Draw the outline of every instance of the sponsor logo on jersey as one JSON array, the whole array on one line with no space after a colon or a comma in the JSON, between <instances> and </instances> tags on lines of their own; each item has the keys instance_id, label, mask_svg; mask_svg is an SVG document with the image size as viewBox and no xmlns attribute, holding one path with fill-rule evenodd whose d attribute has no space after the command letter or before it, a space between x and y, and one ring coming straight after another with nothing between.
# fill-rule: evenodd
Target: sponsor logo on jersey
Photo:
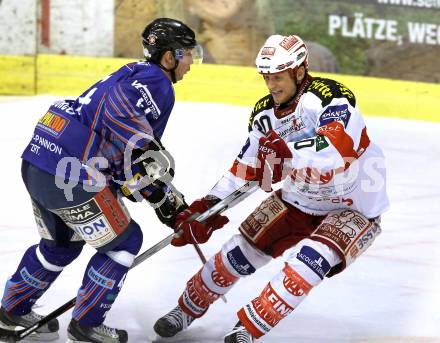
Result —
<instances>
[{"instance_id":1,"label":"sponsor logo on jersey","mask_svg":"<svg viewBox=\"0 0 440 343\"><path fill-rule=\"evenodd\" d=\"M49 112L48 112L38 121L37 128L38 128L44 131L57 138L61 136L67 126L69 122L68 120L56 114Z\"/></svg>"},{"instance_id":2,"label":"sponsor logo on jersey","mask_svg":"<svg viewBox=\"0 0 440 343\"><path fill-rule=\"evenodd\" d=\"M306 127L304 123L301 116L299 116L292 119L292 126L294 130L294 131L298 131Z\"/></svg>"},{"instance_id":3,"label":"sponsor logo on jersey","mask_svg":"<svg viewBox=\"0 0 440 343\"><path fill-rule=\"evenodd\" d=\"M345 105L332 106L328 106L325 111L321 114L319 121L319 126L324 126L336 121L341 121L344 123L344 127L347 127L351 114L349 110L348 109L348 105L344 104Z\"/></svg>"},{"instance_id":4,"label":"sponsor logo on jersey","mask_svg":"<svg viewBox=\"0 0 440 343\"><path fill-rule=\"evenodd\" d=\"M26 267L24 267L20 270L20 274L22 278L26 283L34 288L40 289L44 289L48 286L48 282L43 281L39 280L31 275L28 271Z\"/></svg>"},{"instance_id":5,"label":"sponsor logo on jersey","mask_svg":"<svg viewBox=\"0 0 440 343\"><path fill-rule=\"evenodd\" d=\"M335 82L338 88L342 95L348 99L350 103L354 108L355 104L354 101L353 101L355 97L351 90L341 83L339 82Z\"/></svg>"},{"instance_id":6,"label":"sponsor logo on jersey","mask_svg":"<svg viewBox=\"0 0 440 343\"><path fill-rule=\"evenodd\" d=\"M47 150L53 153L60 155L62 154L62 147L61 147L47 139L38 135L39 134L34 134L33 138L31 139L37 144L31 143L30 142L31 147L31 151L36 154L39 155L39 151L40 147L42 147Z\"/></svg>"},{"instance_id":7,"label":"sponsor logo on jersey","mask_svg":"<svg viewBox=\"0 0 440 343\"><path fill-rule=\"evenodd\" d=\"M265 98L256 103L256 105L254 107L253 112L255 113L259 111L263 108L267 106L267 105L270 100L270 98ZM252 117L251 117L252 119L254 118Z\"/></svg>"},{"instance_id":8,"label":"sponsor logo on jersey","mask_svg":"<svg viewBox=\"0 0 440 343\"><path fill-rule=\"evenodd\" d=\"M328 147L329 145L329 144L326 139L325 136L319 135L318 134L315 140L316 144L316 152L318 152Z\"/></svg>"},{"instance_id":9,"label":"sponsor logo on jersey","mask_svg":"<svg viewBox=\"0 0 440 343\"><path fill-rule=\"evenodd\" d=\"M346 98L351 106L355 107L356 101L354 94L344 85L334 80L317 78L312 81L308 90L314 94L322 100L322 106L328 106L333 98Z\"/></svg>"},{"instance_id":10,"label":"sponsor logo on jersey","mask_svg":"<svg viewBox=\"0 0 440 343\"><path fill-rule=\"evenodd\" d=\"M60 109L65 112L69 114L70 115L74 115L75 113L75 112L71 106L71 104L63 100L59 100L61 101L56 101L52 106L56 108Z\"/></svg>"},{"instance_id":11,"label":"sponsor logo on jersey","mask_svg":"<svg viewBox=\"0 0 440 343\"><path fill-rule=\"evenodd\" d=\"M97 271L91 266L88 271L87 274L90 279L95 283L104 288L108 289L112 289L115 284L115 280L109 278L101 274Z\"/></svg>"},{"instance_id":12,"label":"sponsor logo on jersey","mask_svg":"<svg viewBox=\"0 0 440 343\"><path fill-rule=\"evenodd\" d=\"M304 263L307 266L316 274L322 279L323 279L330 269L330 265L326 259L320 254L312 248L307 246L303 246L300 251L297 255L297 259Z\"/></svg>"},{"instance_id":13,"label":"sponsor logo on jersey","mask_svg":"<svg viewBox=\"0 0 440 343\"><path fill-rule=\"evenodd\" d=\"M151 114L154 119L158 119L161 114L161 113L150 92L148 89L147 85L142 84L138 80L134 80L131 85L141 93L142 97L137 101L136 106L139 108L143 109L145 114L147 115L151 113Z\"/></svg>"},{"instance_id":14,"label":"sponsor logo on jersey","mask_svg":"<svg viewBox=\"0 0 440 343\"><path fill-rule=\"evenodd\" d=\"M306 126L303 121L301 116L296 117L289 118L290 124L287 128L278 132L278 135L282 138L286 137L287 136L291 133L300 131L301 130L306 127Z\"/></svg>"},{"instance_id":15,"label":"sponsor logo on jersey","mask_svg":"<svg viewBox=\"0 0 440 343\"><path fill-rule=\"evenodd\" d=\"M331 98L333 97L333 93L330 87L327 83L325 83L318 79L315 80L314 79L310 85L310 89L313 90L314 90L319 94L325 98Z\"/></svg>"},{"instance_id":16,"label":"sponsor logo on jersey","mask_svg":"<svg viewBox=\"0 0 440 343\"><path fill-rule=\"evenodd\" d=\"M284 125L288 123L292 120L292 116L290 116L290 114L294 113L293 112L293 111L290 113L287 113L291 111L289 111L288 111L282 115L289 115L289 116L290 117L284 118L282 119L280 123L282 125Z\"/></svg>"},{"instance_id":17,"label":"sponsor logo on jersey","mask_svg":"<svg viewBox=\"0 0 440 343\"><path fill-rule=\"evenodd\" d=\"M39 152L40 146L36 145L37 144L30 143L30 148L31 152L37 155L39 155Z\"/></svg>"},{"instance_id":18,"label":"sponsor logo on jersey","mask_svg":"<svg viewBox=\"0 0 440 343\"><path fill-rule=\"evenodd\" d=\"M233 268L241 275L249 275L255 272L256 270L250 263L244 255L239 246L238 246L233 249L227 253L227 256L228 260Z\"/></svg>"}]
</instances>

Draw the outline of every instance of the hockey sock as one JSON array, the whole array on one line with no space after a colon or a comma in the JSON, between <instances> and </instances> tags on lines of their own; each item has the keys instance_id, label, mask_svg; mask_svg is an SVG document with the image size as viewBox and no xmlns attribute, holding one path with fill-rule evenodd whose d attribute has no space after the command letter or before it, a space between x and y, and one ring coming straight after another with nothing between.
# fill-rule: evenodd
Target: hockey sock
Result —
<instances>
[{"instance_id":1,"label":"hockey sock","mask_svg":"<svg viewBox=\"0 0 440 343\"><path fill-rule=\"evenodd\" d=\"M286 263L284 269L275 278L270 281L259 296L239 310L238 317L241 322L252 335L253 337L258 338L270 331L282 319L292 312L307 295L313 286L305 280Z\"/></svg>"},{"instance_id":2,"label":"hockey sock","mask_svg":"<svg viewBox=\"0 0 440 343\"><path fill-rule=\"evenodd\" d=\"M239 277L232 274L226 267L221 252L219 252L206 263L188 282L185 290L179 299L179 305L185 313L193 317L198 318L202 316L207 311L209 306L222 295L226 294L232 287L239 278Z\"/></svg>"},{"instance_id":3,"label":"hockey sock","mask_svg":"<svg viewBox=\"0 0 440 343\"><path fill-rule=\"evenodd\" d=\"M127 272L129 268L114 261L105 254L96 253L91 259L87 267L83 280L82 285L78 292L76 304L73 314L73 319L77 321L82 325L94 327L101 325L104 321L106 314L110 309L121 289Z\"/></svg>"},{"instance_id":4,"label":"hockey sock","mask_svg":"<svg viewBox=\"0 0 440 343\"><path fill-rule=\"evenodd\" d=\"M5 290L1 303L4 308L13 315L24 315L30 312L35 303L46 291L61 272L63 268L47 262L42 254L40 249L38 249L38 245L34 245L26 251L16 271L6 283Z\"/></svg>"},{"instance_id":5,"label":"hockey sock","mask_svg":"<svg viewBox=\"0 0 440 343\"><path fill-rule=\"evenodd\" d=\"M284 267L267 285L259 296L239 310L238 317L241 322L252 335L253 337L258 338L267 333L298 306L306 297L312 288L321 283L332 267L340 262L340 259L334 251L321 243L305 239L293 249Z\"/></svg>"}]
</instances>

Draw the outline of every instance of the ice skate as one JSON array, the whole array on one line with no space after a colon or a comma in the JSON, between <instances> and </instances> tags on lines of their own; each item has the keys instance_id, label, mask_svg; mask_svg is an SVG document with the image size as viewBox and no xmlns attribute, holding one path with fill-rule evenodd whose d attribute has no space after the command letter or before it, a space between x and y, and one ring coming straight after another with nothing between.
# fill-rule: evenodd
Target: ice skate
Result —
<instances>
[{"instance_id":1,"label":"ice skate","mask_svg":"<svg viewBox=\"0 0 440 343\"><path fill-rule=\"evenodd\" d=\"M126 331L113 328L111 328L103 324L99 326L95 327L91 327L80 325L77 321L71 320L71 321L67 330L68 332L68 336L67 343L126 343L128 340L128 335Z\"/></svg>"},{"instance_id":2,"label":"ice skate","mask_svg":"<svg viewBox=\"0 0 440 343\"><path fill-rule=\"evenodd\" d=\"M18 316L11 314L7 313L5 309L2 306L0 309L0 327L4 329L13 330L18 329L27 328L33 325L37 322L41 320L44 316L38 314L33 311L27 314L22 316ZM30 335L26 338L27 340L44 341L51 341L55 340L59 338L58 329L59 331L59 324L57 319L53 319Z\"/></svg>"},{"instance_id":3,"label":"ice skate","mask_svg":"<svg viewBox=\"0 0 440 343\"><path fill-rule=\"evenodd\" d=\"M232 330L232 331L225 336L224 343L253 343L254 341L252 336L243 325L240 321L239 321Z\"/></svg>"},{"instance_id":4,"label":"ice skate","mask_svg":"<svg viewBox=\"0 0 440 343\"><path fill-rule=\"evenodd\" d=\"M164 337L170 337L174 336L179 332L186 329L194 320L195 318L184 313L180 307L181 306L177 306L171 311L167 314L157 320L154 326L154 330L159 336Z\"/></svg>"}]
</instances>

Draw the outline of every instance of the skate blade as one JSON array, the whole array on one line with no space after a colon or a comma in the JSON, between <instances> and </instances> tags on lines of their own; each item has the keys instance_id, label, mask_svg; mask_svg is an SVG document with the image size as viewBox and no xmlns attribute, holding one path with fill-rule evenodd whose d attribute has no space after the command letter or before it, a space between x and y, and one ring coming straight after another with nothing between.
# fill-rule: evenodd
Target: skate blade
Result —
<instances>
[{"instance_id":1,"label":"skate blade","mask_svg":"<svg viewBox=\"0 0 440 343\"><path fill-rule=\"evenodd\" d=\"M39 341L46 342L53 341L59 339L59 334L57 333L33 333L21 340L21 341L26 342L32 342Z\"/></svg>"}]
</instances>

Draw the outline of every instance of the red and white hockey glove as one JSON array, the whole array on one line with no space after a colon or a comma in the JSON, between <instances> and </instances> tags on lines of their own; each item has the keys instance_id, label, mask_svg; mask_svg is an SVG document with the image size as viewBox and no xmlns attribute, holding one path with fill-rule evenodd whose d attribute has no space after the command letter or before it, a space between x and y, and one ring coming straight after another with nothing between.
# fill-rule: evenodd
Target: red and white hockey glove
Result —
<instances>
[{"instance_id":1,"label":"red and white hockey glove","mask_svg":"<svg viewBox=\"0 0 440 343\"><path fill-rule=\"evenodd\" d=\"M206 198L199 199L193 202L188 208L177 215L176 222L174 228L175 232L181 232L180 236L173 239L170 243L174 246L183 246L187 244L202 243L206 243L212 234L212 232L223 227L229 220L226 216L220 215L216 215L210 218L203 223L189 218L198 216L194 214L201 214L213 206L219 201L218 197L214 199L210 197Z\"/></svg>"},{"instance_id":2,"label":"red and white hockey glove","mask_svg":"<svg viewBox=\"0 0 440 343\"><path fill-rule=\"evenodd\" d=\"M271 185L285 179L288 175L289 169L285 167L286 160L292 158L292 153L282 138L274 131L270 130L266 137L261 137L259 141L258 156L257 154L258 162L258 168L256 168L256 179L263 190L271 193L272 189Z\"/></svg>"}]
</instances>

